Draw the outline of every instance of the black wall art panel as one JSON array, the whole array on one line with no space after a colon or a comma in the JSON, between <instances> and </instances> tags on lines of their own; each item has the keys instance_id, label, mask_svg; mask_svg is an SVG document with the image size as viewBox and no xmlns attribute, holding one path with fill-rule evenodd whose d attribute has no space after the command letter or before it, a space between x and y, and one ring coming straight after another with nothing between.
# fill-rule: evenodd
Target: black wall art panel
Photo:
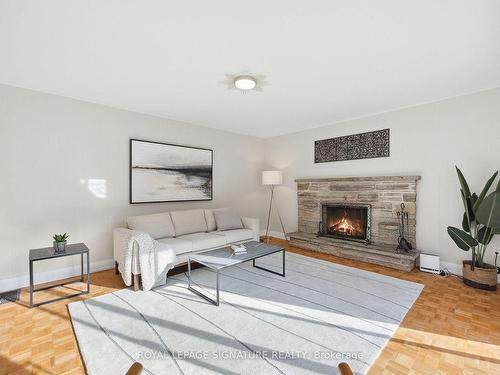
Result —
<instances>
[{"instance_id":1,"label":"black wall art panel","mask_svg":"<svg viewBox=\"0 0 500 375\"><path fill-rule=\"evenodd\" d=\"M315 141L315 146L314 155L315 163L319 163L339 161L385 157L390 157L390 129L384 129L375 131L345 136Z\"/></svg>"}]
</instances>

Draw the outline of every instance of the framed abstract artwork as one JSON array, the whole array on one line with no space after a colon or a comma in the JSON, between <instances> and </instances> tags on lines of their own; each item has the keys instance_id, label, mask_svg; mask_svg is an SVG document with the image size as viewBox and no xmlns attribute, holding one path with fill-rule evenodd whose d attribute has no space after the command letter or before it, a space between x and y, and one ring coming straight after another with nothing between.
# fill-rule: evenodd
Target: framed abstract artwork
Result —
<instances>
[{"instance_id":1,"label":"framed abstract artwork","mask_svg":"<svg viewBox=\"0 0 500 375\"><path fill-rule=\"evenodd\" d=\"M314 162L318 163L373 158L386 157L390 156L390 129L384 129L375 131L315 141L314 150Z\"/></svg>"},{"instance_id":2,"label":"framed abstract artwork","mask_svg":"<svg viewBox=\"0 0 500 375\"><path fill-rule=\"evenodd\" d=\"M130 139L130 204L145 203L150 203L212 200L213 190L213 150L201 148L135 139Z\"/></svg>"}]
</instances>

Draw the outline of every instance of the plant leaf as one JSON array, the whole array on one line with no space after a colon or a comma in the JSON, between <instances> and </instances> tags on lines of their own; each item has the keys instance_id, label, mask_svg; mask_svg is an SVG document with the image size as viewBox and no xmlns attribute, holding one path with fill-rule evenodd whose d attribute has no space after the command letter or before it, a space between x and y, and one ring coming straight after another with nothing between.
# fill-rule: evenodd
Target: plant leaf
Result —
<instances>
[{"instance_id":1,"label":"plant leaf","mask_svg":"<svg viewBox=\"0 0 500 375\"><path fill-rule=\"evenodd\" d=\"M481 244L488 245L491 241L494 235L493 229L485 226L484 226L478 231L477 235L477 239Z\"/></svg>"},{"instance_id":2,"label":"plant leaf","mask_svg":"<svg viewBox=\"0 0 500 375\"><path fill-rule=\"evenodd\" d=\"M469 201L469 207L471 220L476 220L474 208L473 208L478 199L478 197L476 193L472 193L471 197Z\"/></svg>"},{"instance_id":3,"label":"plant leaf","mask_svg":"<svg viewBox=\"0 0 500 375\"><path fill-rule=\"evenodd\" d=\"M472 193L470 201L471 201L472 205L473 206L474 206L478 199L478 197L476 193Z\"/></svg>"},{"instance_id":4,"label":"plant leaf","mask_svg":"<svg viewBox=\"0 0 500 375\"><path fill-rule=\"evenodd\" d=\"M477 220L482 224L490 228L496 229L500 227L500 191L495 191L487 196L480 205L478 209L477 216Z\"/></svg>"},{"instance_id":5,"label":"plant leaf","mask_svg":"<svg viewBox=\"0 0 500 375\"><path fill-rule=\"evenodd\" d=\"M486 183L484 187L476 201L473 204L473 208L474 212L476 212L490 188L498 174L497 170L490 178Z\"/></svg>"},{"instance_id":6,"label":"plant leaf","mask_svg":"<svg viewBox=\"0 0 500 375\"><path fill-rule=\"evenodd\" d=\"M475 219L475 215L474 212L472 208L472 201L471 203L472 196L470 197L466 197L464 192L461 188L461 193L464 206L464 208L466 211L466 216L468 213L469 223L476 220Z\"/></svg>"},{"instance_id":7,"label":"plant leaf","mask_svg":"<svg viewBox=\"0 0 500 375\"><path fill-rule=\"evenodd\" d=\"M467 197L467 198L471 196L470 190L466 180L461 171L457 166L455 166L459 180L461 186L463 191L464 191L465 197Z\"/></svg>"},{"instance_id":8,"label":"plant leaf","mask_svg":"<svg viewBox=\"0 0 500 375\"><path fill-rule=\"evenodd\" d=\"M450 236L460 249L467 251L471 248L477 246L478 242L474 238L464 231L454 227L448 226L447 231Z\"/></svg>"},{"instance_id":9,"label":"plant leaf","mask_svg":"<svg viewBox=\"0 0 500 375\"><path fill-rule=\"evenodd\" d=\"M470 226L468 220L467 215L464 211L462 223L462 229L467 232L470 232Z\"/></svg>"}]
</instances>

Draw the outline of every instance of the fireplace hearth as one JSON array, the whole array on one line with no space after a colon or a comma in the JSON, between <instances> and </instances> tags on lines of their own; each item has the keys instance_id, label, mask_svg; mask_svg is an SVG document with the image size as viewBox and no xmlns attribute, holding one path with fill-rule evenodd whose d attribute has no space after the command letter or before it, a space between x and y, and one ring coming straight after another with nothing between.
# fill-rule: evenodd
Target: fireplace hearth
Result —
<instances>
[{"instance_id":1,"label":"fireplace hearth","mask_svg":"<svg viewBox=\"0 0 500 375\"><path fill-rule=\"evenodd\" d=\"M370 244L370 218L371 212L370 205L343 204L329 203L321 203L321 213L322 221L320 222L319 235L322 236L337 238L352 241L362 242L366 244Z\"/></svg>"}]
</instances>

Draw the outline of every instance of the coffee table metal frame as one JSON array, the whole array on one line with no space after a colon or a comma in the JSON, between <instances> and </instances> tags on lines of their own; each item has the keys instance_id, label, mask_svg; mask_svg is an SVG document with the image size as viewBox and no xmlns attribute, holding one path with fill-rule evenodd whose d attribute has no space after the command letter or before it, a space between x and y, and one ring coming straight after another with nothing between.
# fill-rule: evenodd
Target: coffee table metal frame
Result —
<instances>
[{"instance_id":1,"label":"coffee table metal frame","mask_svg":"<svg viewBox=\"0 0 500 375\"><path fill-rule=\"evenodd\" d=\"M188 258L188 288L190 291L216 306L219 306L220 298L220 288L219 271L226 268L252 260L253 267L275 274L280 276L285 277L285 248L277 248L272 250L267 253L259 255L243 260L240 262L223 267L217 268L213 268L208 262L204 262L198 259L192 259L190 255ZM216 275L216 298L215 300L203 293L197 290L192 287L191 274L191 262L199 263L215 271ZM275 253L282 251L282 272L277 272L263 267L256 264L255 260ZM201 252L197 254L202 254L205 252Z\"/></svg>"}]
</instances>

